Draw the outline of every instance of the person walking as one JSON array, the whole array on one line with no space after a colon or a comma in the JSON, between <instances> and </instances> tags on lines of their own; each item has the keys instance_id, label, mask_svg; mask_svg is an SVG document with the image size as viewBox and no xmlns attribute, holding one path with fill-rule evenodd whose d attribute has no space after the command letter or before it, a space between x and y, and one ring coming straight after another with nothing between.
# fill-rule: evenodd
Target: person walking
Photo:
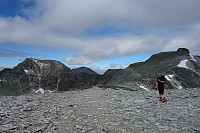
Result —
<instances>
[{"instance_id":1,"label":"person walking","mask_svg":"<svg viewBox=\"0 0 200 133\"><path fill-rule=\"evenodd\" d=\"M156 87L159 91L160 100L158 101L167 102L166 98L165 97L164 88L165 80L165 76L161 74L163 73L159 72L157 79ZM163 100L162 98L163 96Z\"/></svg>"}]
</instances>

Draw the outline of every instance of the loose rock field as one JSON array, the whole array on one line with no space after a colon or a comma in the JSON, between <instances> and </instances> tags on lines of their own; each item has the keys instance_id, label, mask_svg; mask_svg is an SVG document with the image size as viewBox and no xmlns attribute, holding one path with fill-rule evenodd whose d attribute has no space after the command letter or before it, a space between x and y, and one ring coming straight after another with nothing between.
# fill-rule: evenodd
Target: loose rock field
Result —
<instances>
[{"instance_id":1,"label":"loose rock field","mask_svg":"<svg viewBox=\"0 0 200 133\"><path fill-rule=\"evenodd\" d=\"M152 90L148 91L143 90L133 91L122 90L102 89L94 87L94 88L78 91L69 91L62 93L50 93L35 95L35 94L19 96L0 96L0 132L8 133L11 132L23 133L41 132L78 133L82 132L95 133L126 133L160 132L164 133L177 132L200 132L200 89L196 89L166 90L167 103L160 103L157 90Z\"/></svg>"}]
</instances>

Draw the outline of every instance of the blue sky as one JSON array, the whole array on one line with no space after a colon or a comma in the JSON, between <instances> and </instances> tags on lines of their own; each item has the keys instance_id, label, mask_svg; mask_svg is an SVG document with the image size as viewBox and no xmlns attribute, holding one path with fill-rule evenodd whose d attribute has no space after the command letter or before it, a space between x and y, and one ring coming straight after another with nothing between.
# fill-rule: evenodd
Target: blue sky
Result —
<instances>
[{"instance_id":1,"label":"blue sky","mask_svg":"<svg viewBox=\"0 0 200 133\"><path fill-rule=\"evenodd\" d=\"M110 0L108 1L104 0L100 1L96 0L85 0L84 2L80 0L73 1L67 0L39 0L0 0L0 66L10 67L15 66L26 58L30 57L42 59L47 59L58 60L72 68L82 66L86 66L100 73L104 72L110 68L125 68L130 64L148 59L152 54L164 51L169 51L176 50L180 47L186 47L194 54L200 55L199 43L200 23L199 7L200 1L192 0L190 2L177 0L175 2L171 0L167 1L162 1L150 0L147 2L136 0L130 0L118 1Z\"/></svg>"},{"instance_id":2,"label":"blue sky","mask_svg":"<svg viewBox=\"0 0 200 133\"><path fill-rule=\"evenodd\" d=\"M58 60L70 67L73 68L84 66L90 67L93 66L97 66L94 68L92 67L92 68L100 73L102 73L109 68L110 64L112 66L113 64L114 68L123 68L135 62L140 62L145 60L149 58L152 54L151 52L146 52L139 54L123 56L118 56L111 58L106 59L99 61L97 61L88 65L69 65L64 61L67 55L78 53L74 50L65 50L46 48L36 48L28 47L23 45L10 43L6 43L3 45L1 45L0 53L2 51L9 53L9 56L5 56L0 58L0 66L4 66L9 67L15 66L26 58L32 58L45 59ZM102 70L98 70L98 67L104 68L105 67L106 68Z\"/></svg>"}]
</instances>

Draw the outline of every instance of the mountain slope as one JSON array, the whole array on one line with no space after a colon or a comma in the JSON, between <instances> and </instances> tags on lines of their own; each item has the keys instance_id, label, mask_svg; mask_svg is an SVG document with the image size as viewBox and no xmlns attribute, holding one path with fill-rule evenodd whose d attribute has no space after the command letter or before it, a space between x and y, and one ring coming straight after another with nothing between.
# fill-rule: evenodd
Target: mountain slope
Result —
<instances>
[{"instance_id":1,"label":"mountain slope","mask_svg":"<svg viewBox=\"0 0 200 133\"><path fill-rule=\"evenodd\" d=\"M155 80L157 76L158 73L161 72L165 75L167 80L166 87L169 88L189 88L200 87L200 57L198 56L191 56L188 49L182 48L181 48L176 51L168 52L164 52L152 55L149 59L144 62L135 63L130 65L125 69L117 70L108 70L100 79L98 83L98 85L102 86L106 86L127 87L129 88L145 86L149 88L155 88Z\"/></svg>"}]
</instances>

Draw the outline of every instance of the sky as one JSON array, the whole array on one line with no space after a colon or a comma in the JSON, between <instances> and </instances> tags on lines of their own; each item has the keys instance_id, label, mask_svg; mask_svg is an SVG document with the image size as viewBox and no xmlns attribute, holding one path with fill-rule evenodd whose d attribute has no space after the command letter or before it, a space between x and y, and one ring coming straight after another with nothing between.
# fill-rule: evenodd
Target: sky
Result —
<instances>
[{"instance_id":1,"label":"sky","mask_svg":"<svg viewBox=\"0 0 200 133\"><path fill-rule=\"evenodd\" d=\"M88 67L102 74L108 69L113 69L124 68L133 63L147 60L153 54L166 51L175 51L180 47L187 47L193 55L200 55L200 0L110 0L0 0L0 67L11 67L15 66L26 58L48 59L60 61L69 67L74 68L82 66Z\"/></svg>"}]
</instances>

